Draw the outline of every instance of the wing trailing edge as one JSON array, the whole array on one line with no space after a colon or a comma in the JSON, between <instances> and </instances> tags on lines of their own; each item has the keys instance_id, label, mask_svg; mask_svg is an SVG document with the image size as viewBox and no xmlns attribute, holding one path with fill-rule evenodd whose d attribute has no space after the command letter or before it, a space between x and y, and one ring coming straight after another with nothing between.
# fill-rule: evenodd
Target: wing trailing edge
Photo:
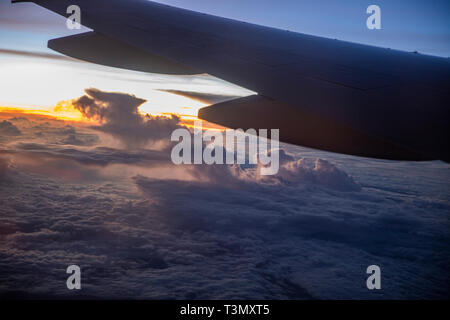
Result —
<instances>
[{"instance_id":1,"label":"wing trailing edge","mask_svg":"<svg viewBox=\"0 0 450 320\"><path fill-rule=\"evenodd\" d=\"M256 130L270 128L280 128L280 141L322 150L352 155L393 160L409 160L416 161L431 160L431 158L388 141L374 137L331 120L275 100L258 95L249 96L224 102L200 109L198 114L199 118L214 123L230 128L246 130L252 128Z\"/></svg>"}]
</instances>

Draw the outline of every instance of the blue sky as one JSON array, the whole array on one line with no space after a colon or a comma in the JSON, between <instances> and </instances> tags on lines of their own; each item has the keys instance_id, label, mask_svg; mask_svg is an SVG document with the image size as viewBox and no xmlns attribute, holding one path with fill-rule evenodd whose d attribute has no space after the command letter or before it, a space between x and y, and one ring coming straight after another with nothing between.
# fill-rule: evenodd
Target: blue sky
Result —
<instances>
[{"instance_id":1,"label":"blue sky","mask_svg":"<svg viewBox=\"0 0 450 320\"><path fill-rule=\"evenodd\" d=\"M359 0L323 0L319 1L305 0L200 0L161 0L159 2L203 12L304 33L408 51L413 51L446 57L450 56L450 1L442 0L379 0L375 1ZM0 0L0 47L30 48L34 50L45 51L46 40L53 37L67 34L63 19L33 4L22 4L11 5L9 0ZM366 9L371 4L380 5L382 12L382 30L367 30L365 22L367 18Z\"/></svg>"},{"instance_id":2,"label":"blue sky","mask_svg":"<svg viewBox=\"0 0 450 320\"><path fill-rule=\"evenodd\" d=\"M375 1L359 0L322 0L318 1L304 0L230 0L226 1L188 0L163 0L164 3L237 19L299 32L392 48L410 51L416 50L425 53L450 57L450 1L440 0L394 0ZM382 14L382 30L367 30L366 25L366 8L373 3L381 7Z\"/></svg>"}]
</instances>

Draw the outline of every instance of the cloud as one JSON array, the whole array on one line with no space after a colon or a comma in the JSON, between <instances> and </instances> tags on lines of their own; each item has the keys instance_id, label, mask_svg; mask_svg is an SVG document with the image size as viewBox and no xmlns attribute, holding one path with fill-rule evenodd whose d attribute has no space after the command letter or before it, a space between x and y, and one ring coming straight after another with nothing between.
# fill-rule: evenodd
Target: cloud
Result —
<instances>
[{"instance_id":1,"label":"cloud","mask_svg":"<svg viewBox=\"0 0 450 320\"><path fill-rule=\"evenodd\" d=\"M139 106L147 101L128 94L108 92L104 92L97 89L87 89L85 95L73 101L73 105L77 109L86 117L90 119L97 119L101 121L102 125L94 127L97 130L110 134L121 141L126 148L135 148L144 146L148 143L154 143L163 140L169 141L171 133L179 127L180 118L174 115L170 117L154 116L149 115L143 116L138 111Z\"/></svg>"},{"instance_id":2,"label":"cloud","mask_svg":"<svg viewBox=\"0 0 450 320\"><path fill-rule=\"evenodd\" d=\"M2 135L0 141L1 145L7 145L10 143L18 143L18 147L23 143L33 143L36 145L45 145L49 146L58 145L59 148L62 145L70 146L89 147L98 145L103 143L97 133L85 125L79 125L75 123L69 124L66 122L48 117L41 117L33 115L10 117L2 122L0 122L0 132Z\"/></svg>"},{"instance_id":3,"label":"cloud","mask_svg":"<svg viewBox=\"0 0 450 320\"><path fill-rule=\"evenodd\" d=\"M286 299L337 298L348 299L444 297L449 244L446 224L437 223L449 209L448 201L440 205L427 194L422 198L382 190L340 191L307 179L302 182L299 178L305 176L303 165L295 162L301 172L296 179L268 183L256 179L255 168L218 166L185 168L198 179L186 181L138 176L116 180L107 179L93 180L86 175L80 180L62 184L51 175L31 175L22 170L7 182L0 179L0 245L0 292L3 296L51 298L126 298L149 299L167 298L224 299ZM41 162L40 152L58 156L73 173L81 166L92 169L91 163L107 165L106 158L145 162L143 155L131 160L138 151L92 149L88 153L64 148L15 144L16 149L37 152L29 157ZM365 266L379 263L386 278L382 292L371 292L365 288ZM82 296L65 289L65 268L71 264L81 265L83 272ZM309 169L327 172L336 170L320 162ZM286 155L285 165L293 163L290 155ZM59 167L49 162L47 168Z\"/></svg>"},{"instance_id":4,"label":"cloud","mask_svg":"<svg viewBox=\"0 0 450 320\"><path fill-rule=\"evenodd\" d=\"M0 47L0 54L12 55L25 57L38 58L48 59L61 61L65 61L83 63L83 61L75 59L70 57L57 54L48 53L40 52L25 51L21 50L5 49L1 49Z\"/></svg>"},{"instance_id":5,"label":"cloud","mask_svg":"<svg viewBox=\"0 0 450 320\"><path fill-rule=\"evenodd\" d=\"M297 183L300 181L304 183L311 183L342 191L359 191L361 188L347 173L339 169L334 165L328 161L323 159L317 159L314 166L312 166L308 163L308 159L304 158L287 162L281 167L277 178L286 183Z\"/></svg>"},{"instance_id":6,"label":"cloud","mask_svg":"<svg viewBox=\"0 0 450 320\"><path fill-rule=\"evenodd\" d=\"M21 135L21 132L15 125L8 121L4 120L5 121L0 122L0 134L2 135L13 136L17 136Z\"/></svg>"},{"instance_id":7,"label":"cloud","mask_svg":"<svg viewBox=\"0 0 450 320\"><path fill-rule=\"evenodd\" d=\"M94 135L83 135L77 134L76 132L70 134L66 137L60 140L61 144L79 146L92 146L99 142L98 136Z\"/></svg>"},{"instance_id":8,"label":"cloud","mask_svg":"<svg viewBox=\"0 0 450 320\"><path fill-rule=\"evenodd\" d=\"M209 165L175 166L170 159L170 149L116 148L104 143L102 132L97 131L100 140L93 145L64 144L97 135L83 124L41 119L27 115L25 119L9 119L23 134L9 138L0 150L0 298L15 298L254 299L415 299L448 297L450 279L447 272L450 256L447 215L450 209L448 165L439 162L417 163L394 162L355 158L284 145L280 151L280 173L272 177L260 177L257 165ZM139 99L132 96L111 97L107 92L105 98L88 96L94 116L108 111L94 108L110 108L110 99L136 105ZM375 293L365 288L366 268L372 264L381 265L384 289ZM71 263L82 267L82 292L73 292L65 289L66 269ZM102 121L101 127L115 119L108 114Z\"/></svg>"},{"instance_id":9,"label":"cloud","mask_svg":"<svg viewBox=\"0 0 450 320\"><path fill-rule=\"evenodd\" d=\"M100 174L91 171L92 167L103 168L115 165L122 165L139 167L145 170L135 168L131 171L137 174L148 174L148 170L157 167L173 168L173 175L163 175L168 178L194 181L233 188L242 188L248 185L261 184L286 185L291 184L310 184L343 191L358 191L360 187L356 182L343 171L325 160L317 159L315 166L310 166L311 160L305 159L297 159L283 150L279 150L281 167L278 175L272 176L260 176L259 166L245 165L188 165L175 167L170 158L170 148L165 148L158 150L150 150L135 148L122 150L110 147L103 146L98 136L85 132L74 124L68 125L61 121L53 121L49 119L37 120L26 120L26 118L13 118L12 121L23 127L27 134L21 141L16 141L10 145L2 152L15 155L17 165L21 165L21 170L28 170L32 172L54 176L59 176L65 179L83 179L90 176L94 179L105 178L104 173ZM116 122L115 110L108 110L109 104L105 107L98 101L123 100L130 107L124 120L132 113L131 120L124 122L143 121L153 121L151 127L158 127L159 120L165 122L168 118L147 119L139 114L133 114L141 101L133 96L113 93L111 98L110 93L100 93L105 94L106 98L96 96L97 102L87 102L82 104L84 112L92 117L108 119L101 127ZM94 99L86 96L78 100ZM30 137L38 137L31 141Z\"/></svg>"},{"instance_id":10,"label":"cloud","mask_svg":"<svg viewBox=\"0 0 450 320\"><path fill-rule=\"evenodd\" d=\"M36 143L26 143L20 142L9 146L12 148L2 151L5 153L12 154L25 155L31 158L49 158L74 161L84 165L92 165L102 167L112 164L133 164L148 165L153 162L159 162L168 163L170 160L166 152L154 150L139 150L127 151L105 147L98 147L86 149L67 148L67 147L55 145L53 146Z\"/></svg>"},{"instance_id":11,"label":"cloud","mask_svg":"<svg viewBox=\"0 0 450 320\"><path fill-rule=\"evenodd\" d=\"M9 162L8 160L1 157L0 158L0 177L1 177L6 174L7 171L9 167Z\"/></svg>"},{"instance_id":12,"label":"cloud","mask_svg":"<svg viewBox=\"0 0 450 320\"><path fill-rule=\"evenodd\" d=\"M15 116L15 117L9 119L9 121L13 122L17 122L19 123L23 122L25 123L29 123L30 121L28 118L24 117L19 117Z\"/></svg>"},{"instance_id":13,"label":"cloud","mask_svg":"<svg viewBox=\"0 0 450 320\"><path fill-rule=\"evenodd\" d=\"M309 184L336 190L341 191L360 191L361 187L355 180L344 171L340 169L335 165L328 161L320 158L313 160L314 159L302 158L298 159L287 153L284 149L280 149L279 154L280 168L278 174L265 176L260 173L261 164L255 165L198 165L186 166L187 173L196 178L200 183L207 183L211 184L237 188L242 188L246 186L258 184L273 185L280 187L287 185ZM226 154L225 148L222 154Z\"/></svg>"},{"instance_id":14,"label":"cloud","mask_svg":"<svg viewBox=\"0 0 450 320\"><path fill-rule=\"evenodd\" d=\"M246 184L238 188L224 184L152 179L138 176L133 179L139 189L153 204L159 218L174 229L174 233L196 236L202 235L225 252L220 257L220 262L228 256L227 267L235 266L231 260L244 261L249 268L242 267L241 272L248 272L266 288L270 288L271 295L265 296L263 288L245 291L249 278L241 278L240 293L233 294L229 284L221 286L230 297L287 298L380 298L432 296L443 294L435 283L449 282L436 276L430 283L428 277L433 271L442 275L445 264L436 265L442 256L431 258L449 246L448 241L440 238L445 233L443 227L426 223L413 213L415 205L388 201L385 195L367 192L340 192L317 186L311 189L311 183L282 185L254 183ZM364 280L356 281L365 275L365 266L375 263L383 266L384 274L392 280L382 293L368 292ZM412 282L423 290L402 291L402 286L413 286ZM205 255L201 261L205 265L215 260L211 255ZM413 279L405 274L405 270L415 270ZM234 274L229 271L223 278L231 279ZM203 292L202 298L218 297ZM433 262L421 260L426 256ZM221 269L218 265L214 265L213 270Z\"/></svg>"}]
</instances>

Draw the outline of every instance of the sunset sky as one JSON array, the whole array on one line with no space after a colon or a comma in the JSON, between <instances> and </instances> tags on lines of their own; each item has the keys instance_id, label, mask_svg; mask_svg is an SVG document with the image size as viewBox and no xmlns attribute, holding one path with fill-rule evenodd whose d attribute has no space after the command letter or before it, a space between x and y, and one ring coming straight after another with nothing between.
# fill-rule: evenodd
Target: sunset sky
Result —
<instances>
[{"instance_id":1,"label":"sunset sky","mask_svg":"<svg viewBox=\"0 0 450 320\"><path fill-rule=\"evenodd\" d=\"M131 93L148 101L140 107L140 112L154 114L175 113L190 119L196 116L198 109L212 103L212 101L200 101L163 91L170 90L201 93L231 97L248 95L252 92L207 75L183 76L172 76L131 71L101 66L64 57L46 47L47 41L53 38L83 32L87 29L71 31L66 28L64 19L33 4L22 3L13 5L7 0L1 0L0 5L0 106L3 110L12 108L48 114L64 118L80 119L81 115L70 107L69 101L82 95L85 88L100 88L106 91L114 91ZM66 106L63 111L61 104ZM60 108L53 109L59 104Z\"/></svg>"}]
</instances>

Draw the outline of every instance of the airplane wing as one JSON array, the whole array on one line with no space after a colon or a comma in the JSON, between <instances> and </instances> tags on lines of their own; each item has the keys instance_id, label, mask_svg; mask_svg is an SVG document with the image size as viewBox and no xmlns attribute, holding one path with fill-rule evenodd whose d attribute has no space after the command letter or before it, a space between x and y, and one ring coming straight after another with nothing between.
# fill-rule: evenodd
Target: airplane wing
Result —
<instances>
[{"instance_id":1,"label":"airplane wing","mask_svg":"<svg viewBox=\"0 0 450 320\"><path fill-rule=\"evenodd\" d=\"M35 0L34 3L67 17L67 6L78 5L81 9L81 23L94 31L80 35L51 40L48 47L70 56L96 63L140 71L179 74L207 73L256 92L256 95L222 103L201 109L198 117L232 128L280 129L280 139L286 142L319 149L360 156L399 160L427 160L438 159L450 162L449 144L450 63L448 59L363 45L270 28L186 10L144 0Z\"/></svg>"}]
</instances>

